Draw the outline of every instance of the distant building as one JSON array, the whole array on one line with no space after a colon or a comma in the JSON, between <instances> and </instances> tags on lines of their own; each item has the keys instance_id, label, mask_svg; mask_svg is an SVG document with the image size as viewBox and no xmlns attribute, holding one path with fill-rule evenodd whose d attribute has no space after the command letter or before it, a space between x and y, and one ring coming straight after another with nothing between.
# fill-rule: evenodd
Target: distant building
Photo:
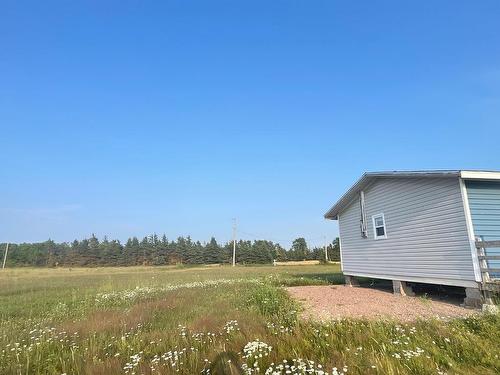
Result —
<instances>
[{"instance_id":1,"label":"distant building","mask_svg":"<svg viewBox=\"0 0 500 375\"><path fill-rule=\"evenodd\" d=\"M500 243L487 243L475 241L500 241L500 172L490 171L475 171L451 170L441 171L377 172L364 174L324 216L329 219L338 220L340 237L340 246L342 270L349 285L355 282L354 276L393 280L394 292L411 293L410 283L425 283L466 287L466 304L478 306L483 298L482 292L488 293L498 288L497 278L500 274Z\"/></svg>"}]
</instances>

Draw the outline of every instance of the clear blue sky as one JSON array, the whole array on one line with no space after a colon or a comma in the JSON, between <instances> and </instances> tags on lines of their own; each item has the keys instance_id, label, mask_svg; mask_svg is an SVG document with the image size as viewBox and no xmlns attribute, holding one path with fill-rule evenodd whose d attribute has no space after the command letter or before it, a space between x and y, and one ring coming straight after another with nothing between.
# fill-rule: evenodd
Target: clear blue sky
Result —
<instances>
[{"instance_id":1,"label":"clear blue sky","mask_svg":"<svg viewBox=\"0 0 500 375\"><path fill-rule=\"evenodd\" d=\"M69 241L94 234L123 240L130 236L165 232L170 239L184 234L203 241L214 235L222 242L231 237L231 218L237 217L243 238L264 237L288 245L293 238L304 235L312 244L320 244L324 235L331 239L337 235L337 223L323 220L323 214L364 171L405 169L464 168L500 169L500 1L379 2L319 1L251 1L3 1L0 7L0 180L0 241Z\"/></svg>"}]
</instances>

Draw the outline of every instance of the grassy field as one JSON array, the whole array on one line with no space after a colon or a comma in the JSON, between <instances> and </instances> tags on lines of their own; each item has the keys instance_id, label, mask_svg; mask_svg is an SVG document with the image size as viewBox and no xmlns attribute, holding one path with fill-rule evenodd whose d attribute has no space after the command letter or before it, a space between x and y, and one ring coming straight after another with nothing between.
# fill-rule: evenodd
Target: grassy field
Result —
<instances>
[{"instance_id":1,"label":"grassy field","mask_svg":"<svg viewBox=\"0 0 500 375\"><path fill-rule=\"evenodd\" d=\"M339 283L343 281L337 265L313 265L309 266L253 267L201 267L195 268L153 267L77 269L13 269L0 272L0 374L273 374L296 373L331 374L500 374L500 317L489 315L449 321L435 320L404 324L388 321L373 322L348 320L320 323L301 321L298 316L300 307L288 297L282 286Z\"/></svg>"}]
</instances>

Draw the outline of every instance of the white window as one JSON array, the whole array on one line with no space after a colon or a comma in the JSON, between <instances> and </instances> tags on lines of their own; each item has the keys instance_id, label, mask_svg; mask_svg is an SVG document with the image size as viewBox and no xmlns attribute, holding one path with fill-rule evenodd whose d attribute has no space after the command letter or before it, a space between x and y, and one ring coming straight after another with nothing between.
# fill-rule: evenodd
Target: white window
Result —
<instances>
[{"instance_id":1,"label":"white window","mask_svg":"<svg viewBox=\"0 0 500 375\"><path fill-rule=\"evenodd\" d=\"M372 217L374 233L374 239L383 239L387 238L386 226L385 221L384 215L383 213L381 214L373 215Z\"/></svg>"}]
</instances>

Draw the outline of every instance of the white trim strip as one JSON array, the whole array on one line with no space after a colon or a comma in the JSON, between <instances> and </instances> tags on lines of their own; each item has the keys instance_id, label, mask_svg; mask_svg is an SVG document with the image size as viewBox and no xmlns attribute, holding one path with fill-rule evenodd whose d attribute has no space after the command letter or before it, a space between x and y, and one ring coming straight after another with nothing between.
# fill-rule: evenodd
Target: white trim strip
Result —
<instances>
[{"instance_id":1,"label":"white trim strip","mask_svg":"<svg viewBox=\"0 0 500 375\"><path fill-rule=\"evenodd\" d=\"M339 214L337 220L338 220L339 238L339 249L340 255L341 271L343 270L343 264L342 259L343 259L342 255L341 234L340 230L341 224L340 219L340 215Z\"/></svg>"},{"instance_id":2,"label":"white trim strip","mask_svg":"<svg viewBox=\"0 0 500 375\"><path fill-rule=\"evenodd\" d=\"M496 172L476 171L461 171L460 175L462 179L471 179L490 180L500 180L500 172Z\"/></svg>"},{"instance_id":3,"label":"white trim strip","mask_svg":"<svg viewBox=\"0 0 500 375\"><path fill-rule=\"evenodd\" d=\"M459 181L464 210L465 216L468 235L470 244L472 261L474 272L476 282L482 282L482 278L478 256L476 247L475 242L475 237L472 220L469 204L467 189L464 182L463 178L459 178Z\"/></svg>"}]
</instances>

